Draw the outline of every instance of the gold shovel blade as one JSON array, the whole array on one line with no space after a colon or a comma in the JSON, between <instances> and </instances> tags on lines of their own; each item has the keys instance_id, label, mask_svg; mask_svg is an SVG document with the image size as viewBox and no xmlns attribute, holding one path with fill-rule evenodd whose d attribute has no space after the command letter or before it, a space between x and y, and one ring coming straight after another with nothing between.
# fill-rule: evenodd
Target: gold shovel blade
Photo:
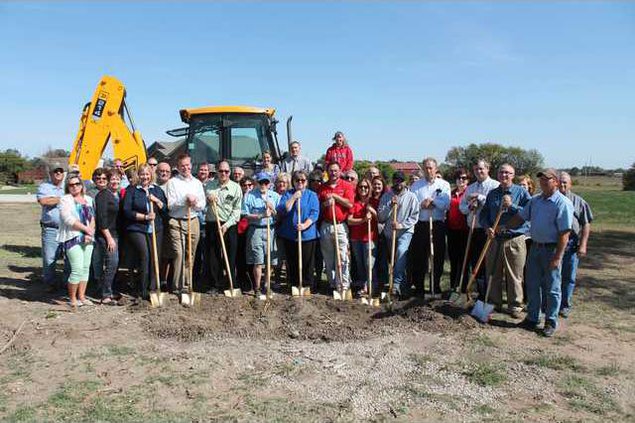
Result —
<instances>
[{"instance_id":1,"label":"gold shovel blade","mask_svg":"<svg viewBox=\"0 0 635 423\"><path fill-rule=\"evenodd\" d=\"M310 287L304 287L300 288L293 286L292 287L292 296L297 297L307 297L311 296L311 292Z\"/></svg>"},{"instance_id":2,"label":"gold shovel blade","mask_svg":"<svg viewBox=\"0 0 635 423\"><path fill-rule=\"evenodd\" d=\"M151 292L150 295L150 302L152 307L161 307L163 304L163 299L161 295L161 293L155 292Z\"/></svg>"},{"instance_id":3,"label":"gold shovel blade","mask_svg":"<svg viewBox=\"0 0 635 423\"><path fill-rule=\"evenodd\" d=\"M224 295L227 297L238 297L242 296L242 292L240 288L237 288L232 290L230 289L224 291Z\"/></svg>"},{"instance_id":4,"label":"gold shovel blade","mask_svg":"<svg viewBox=\"0 0 635 423\"><path fill-rule=\"evenodd\" d=\"M334 290L333 293L333 299L336 300L342 300L343 297L341 292L337 290Z\"/></svg>"},{"instance_id":5,"label":"gold shovel blade","mask_svg":"<svg viewBox=\"0 0 635 423\"><path fill-rule=\"evenodd\" d=\"M295 286L292 286L292 296L297 297L301 296L301 293L299 288Z\"/></svg>"}]
</instances>

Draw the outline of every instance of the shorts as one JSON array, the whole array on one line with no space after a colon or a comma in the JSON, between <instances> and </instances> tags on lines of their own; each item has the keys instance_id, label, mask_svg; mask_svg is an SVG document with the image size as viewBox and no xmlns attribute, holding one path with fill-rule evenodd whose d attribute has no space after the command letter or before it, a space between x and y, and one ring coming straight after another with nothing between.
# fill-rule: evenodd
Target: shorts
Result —
<instances>
[{"instance_id":1,"label":"shorts","mask_svg":"<svg viewBox=\"0 0 635 423\"><path fill-rule=\"evenodd\" d=\"M254 226L249 226L246 237L246 263L249 265L264 265L266 257L266 246L267 230L268 229ZM277 265L277 249L275 239L275 230L271 228L270 238L271 258L271 266Z\"/></svg>"}]
</instances>

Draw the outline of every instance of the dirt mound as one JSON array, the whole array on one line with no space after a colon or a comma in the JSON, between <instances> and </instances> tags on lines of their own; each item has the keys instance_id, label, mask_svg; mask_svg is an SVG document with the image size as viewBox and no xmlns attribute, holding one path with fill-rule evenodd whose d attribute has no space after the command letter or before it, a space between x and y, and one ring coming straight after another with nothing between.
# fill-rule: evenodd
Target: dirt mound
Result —
<instances>
[{"instance_id":1,"label":"dirt mound","mask_svg":"<svg viewBox=\"0 0 635 423\"><path fill-rule=\"evenodd\" d=\"M193 308L182 307L173 299L169 306L154 310L147 308L131 308L132 313L142 313L145 330L160 338L175 339L185 342L232 337L245 338L278 339L288 338L329 342L357 340L401 330L422 330L434 332L457 330L457 325L467 328L476 327L477 323L463 314L452 314L441 308L432 308L421 300L398 303L389 311L382 308L370 308L355 302L337 302L325 297L319 296L303 299L279 296L267 303L251 297L232 298L204 296L200 305Z\"/></svg>"}]
</instances>

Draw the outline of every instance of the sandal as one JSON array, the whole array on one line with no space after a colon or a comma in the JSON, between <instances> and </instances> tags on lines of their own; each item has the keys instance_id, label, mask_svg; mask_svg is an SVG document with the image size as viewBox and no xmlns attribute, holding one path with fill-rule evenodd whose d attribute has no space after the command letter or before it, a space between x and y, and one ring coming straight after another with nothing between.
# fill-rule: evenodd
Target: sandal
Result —
<instances>
[{"instance_id":1,"label":"sandal","mask_svg":"<svg viewBox=\"0 0 635 423\"><path fill-rule=\"evenodd\" d=\"M107 305L112 306L116 305L116 301L115 301L110 297L106 297L101 300L101 304L103 305Z\"/></svg>"},{"instance_id":2,"label":"sandal","mask_svg":"<svg viewBox=\"0 0 635 423\"><path fill-rule=\"evenodd\" d=\"M90 300L87 298L82 299L84 300L79 301L82 306L91 306L95 304Z\"/></svg>"}]
</instances>

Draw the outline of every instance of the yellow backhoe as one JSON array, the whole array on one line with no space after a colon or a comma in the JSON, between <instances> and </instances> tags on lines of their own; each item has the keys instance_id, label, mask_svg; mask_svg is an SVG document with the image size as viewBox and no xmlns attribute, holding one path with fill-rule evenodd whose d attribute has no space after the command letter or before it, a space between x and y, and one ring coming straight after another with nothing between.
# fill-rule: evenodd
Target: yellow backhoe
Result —
<instances>
[{"instance_id":1,"label":"yellow backhoe","mask_svg":"<svg viewBox=\"0 0 635 423\"><path fill-rule=\"evenodd\" d=\"M181 120L189 126L183 128L167 131L168 135L185 138L185 149L192 157L194 166L203 162L214 163L221 159L228 160L231 166L242 166L249 175L259 166L265 150L271 154L274 164L285 158L279 147L276 126L278 122L274 117L275 110L271 108L262 108L247 106L214 106L180 110ZM121 159L125 170L135 169L147 160L146 146L139 131L135 129L131 114L125 100L126 96L125 86L117 79L111 76L104 76L100 81L90 102L85 105L81 117L79 130L72 149L69 164L78 166L83 178L88 180L97 166L109 141L111 141L115 158ZM287 139L291 142L291 116L287 121Z\"/></svg>"},{"instance_id":2,"label":"yellow backhoe","mask_svg":"<svg viewBox=\"0 0 635 423\"><path fill-rule=\"evenodd\" d=\"M124 170L135 169L141 164L146 162L146 147L140 133L135 129L133 120L125 101L126 93L124 85L116 78L109 76L104 76L99 82L91 100L84 107L80 121L80 127L73 146L69 160L69 165L77 165L83 179L90 179L93 171L97 166L109 141L111 142L115 158L122 159Z\"/></svg>"}]
</instances>

